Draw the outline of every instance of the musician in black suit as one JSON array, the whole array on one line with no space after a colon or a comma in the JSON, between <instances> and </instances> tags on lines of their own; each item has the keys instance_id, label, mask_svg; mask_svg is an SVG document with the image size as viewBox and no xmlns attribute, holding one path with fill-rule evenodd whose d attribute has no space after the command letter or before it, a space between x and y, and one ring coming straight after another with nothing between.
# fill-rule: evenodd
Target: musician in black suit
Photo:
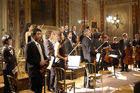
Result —
<instances>
[{"instance_id":1,"label":"musician in black suit","mask_svg":"<svg viewBox=\"0 0 140 93\"><path fill-rule=\"evenodd\" d=\"M64 28L64 32L63 33L65 37L66 39L69 31L67 30L69 29L68 25L65 25Z\"/></svg>"},{"instance_id":2,"label":"musician in black suit","mask_svg":"<svg viewBox=\"0 0 140 93\"><path fill-rule=\"evenodd\" d=\"M124 64L123 60L125 56L125 49L129 47L130 47L130 40L129 42L127 33L123 33L122 36L123 38L119 41L120 45L121 59L121 72L124 71L125 68L125 71L129 72L128 71L128 65L126 64Z\"/></svg>"},{"instance_id":3,"label":"musician in black suit","mask_svg":"<svg viewBox=\"0 0 140 93\"><path fill-rule=\"evenodd\" d=\"M48 65L47 58L45 55L44 48L43 44L40 41L39 43L41 36L41 30L37 28L35 28L32 30L32 34L31 34L33 38L33 41L32 41L26 45L25 50L25 56L27 64L27 68L28 66L27 70L29 75L29 79L30 89L36 93L42 93L43 80L44 76L40 73L40 69L43 67L41 66Z\"/></svg>"},{"instance_id":4,"label":"musician in black suit","mask_svg":"<svg viewBox=\"0 0 140 93\"><path fill-rule=\"evenodd\" d=\"M71 30L70 32L69 30L67 37L67 38L64 42L65 53L66 52L65 54L69 54L73 49L72 34ZM74 55L74 52L72 52L71 55Z\"/></svg>"},{"instance_id":5,"label":"musician in black suit","mask_svg":"<svg viewBox=\"0 0 140 93\"><path fill-rule=\"evenodd\" d=\"M7 75L10 75L16 78L17 78L17 62L15 54L15 51L13 47L12 46L12 37L8 35L4 35L2 38L3 48L2 52L3 56L4 63L3 64L3 70L4 84L5 84L4 89L4 93L12 93L10 89L10 86L8 80Z\"/></svg>"},{"instance_id":6,"label":"musician in black suit","mask_svg":"<svg viewBox=\"0 0 140 93\"><path fill-rule=\"evenodd\" d=\"M85 35L82 41L82 46L83 54L85 62L89 62L93 63L94 61L95 52L93 48L91 37L91 33L90 29L86 29L84 32L84 36ZM87 79L87 74L85 70L84 81L84 87L86 87ZM90 87L90 86L91 85L87 86Z\"/></svg>"},{"instance_id":7,"label":"musician in black suit","mask_svg":"<svg viewBox=\"0 0 140 93\"><path fill-rule=\"evenodd\" d=\"M52 41L54 36L54 35L53 31L47 31L46 36L47 39L46 40L44 44L45 50L46 57L47 56L53 56L54 58L54 46ZM51 68L52 69L47 69L47 82L48 90L50 91L54 91L54 83L55 79L54 70L54 62Z\"/></svg>"},{"instance_id":8,"label":"musician in black suit","mask_svg":"<svg viewBox=\"0 0 140 93\"><path fill-rule=\"evenodd\" d=\"M72 28L71 32L72 30L72 39L73 43L77 43L76 42L77 37L76 26L73 25Z\"/></svg>"}]
</instances>

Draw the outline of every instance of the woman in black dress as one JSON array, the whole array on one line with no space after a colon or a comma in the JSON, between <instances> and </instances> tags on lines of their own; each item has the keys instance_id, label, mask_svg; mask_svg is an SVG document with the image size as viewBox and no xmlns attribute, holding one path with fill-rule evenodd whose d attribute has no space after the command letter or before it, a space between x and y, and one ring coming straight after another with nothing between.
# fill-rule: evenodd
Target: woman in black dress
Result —
<instances>
[{"instance_id":1,"label":"woman in black dress","mask_svg":"<svg viewBox=\"0 0 140 93\"><path fill-rule=\"evenodd\" d=\"M65 51L64 44L65 37L63 33L60 33L59 36L60 40L57 48L56 57L60 59L58 60L57 60L55 65L57 66L55 67L61 67L65 69L65 66L68 59L67 60L67 55Z\"/></svg>"},{"instance_id":2,"label":"woman in black dress","mask_svg":"<svg viewBox=\"0 0 140 93\"><path fill-rule=\"evenodd\" d=\"M25 29L25 44L27 44L32 40L31 36L32 28L33 30L33 25L31 23L27 23Z\"/></svg>"},{"instance_id":3,"label":"woman in black dress","mask_svg":"<svg viewBox=\"0 0 140 93\"><path fill-rule=\"evenodd\" d=\"M2 37L3 48L2 52L3 50L3 59L4 61L3 66L3 70L4 82L5 86L4 89L4 93L11 93L11 92L8 81L7 75L10 75L16 78L17 78L17 62L15 54L15 51L13 47L12 46L12 37L8 35L6 35Z\"/></svg>"}]
</instances>

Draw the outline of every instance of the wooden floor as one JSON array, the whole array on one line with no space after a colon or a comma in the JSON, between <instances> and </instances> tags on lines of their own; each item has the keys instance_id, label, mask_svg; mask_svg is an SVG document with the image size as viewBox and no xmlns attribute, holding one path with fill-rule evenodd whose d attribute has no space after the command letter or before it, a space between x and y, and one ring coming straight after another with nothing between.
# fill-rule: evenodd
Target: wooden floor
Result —
<instances>
[{"instance_id":1,"label":"wooden floor","mask_svg":"<svg viewBox=\"0 0 140 93\"><path fill-rule=\"evenodd\" d=\"M101 83L98 79L96 83L97 86L95 90L93 90L95 89L88 89L87 87L87 89L83 87L84 81L84 77L82 76L75 79L74 79L76 86L76 93L94 93L94 91L96 91L96 93L133 93L133 87L135 82L140 81L140 69L135 69L137 68L132 69L131 67L130 72L120 72L120 70L118 67L116 70L116 77L114 77L114 73L112 73L113 69L112 67L109 67L109 71L100 71L101 74L103 74L103 87L101 87ZM20 82L19 85L20 86L19 89L20 90L28 89L29 86L28 81L28 75L26 74L19 74L19 77L18 78ZM3 78L4 77L0 76L0 88L1 86L0 90L1 90L3 89L1 85L3 84ZM46 92L44 93L53 93L48 91L47 90L47 86L46 88ZM73 90L69 91L67 92L69 93L73 93ZM2 93L4 92L0 91L0 93ZM26 93L28 93L27 90Z\"/></svg>"}]
</instances>

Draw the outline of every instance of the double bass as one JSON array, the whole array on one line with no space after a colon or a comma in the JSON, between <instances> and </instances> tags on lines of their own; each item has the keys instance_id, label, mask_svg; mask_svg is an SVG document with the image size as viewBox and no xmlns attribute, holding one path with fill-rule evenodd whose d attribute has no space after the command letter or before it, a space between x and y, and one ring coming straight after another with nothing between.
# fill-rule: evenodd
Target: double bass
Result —
<instances>
[{"instance_id":1,"label":"double bass","mask_svg":"<svg viewBox=\"0 0 140 93\"><path fill-rule=\"evenodd\" d=\"M123 60L124 62L124 64L130 65L134 64L134 61L132 56L133 54L133 49L131 48L126 48L125 51L125 56Z\"/></svg>"}]
</instances>

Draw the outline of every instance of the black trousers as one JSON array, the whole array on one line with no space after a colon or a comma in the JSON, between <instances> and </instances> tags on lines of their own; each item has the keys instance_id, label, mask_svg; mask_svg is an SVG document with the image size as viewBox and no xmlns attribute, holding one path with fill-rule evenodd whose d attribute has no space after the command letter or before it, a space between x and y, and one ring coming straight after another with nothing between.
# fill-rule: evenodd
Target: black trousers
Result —
<instances>
[{"instance_id":1,"label":"black trousers","mask_svg":"<svg viewBox=\"0 0 140 93\"><path fill-rule=\"evenodd\" d=\"M49 70L47 70L47 83L48 89L55 87L54 86L55 80L54 67L53 67Z\"/></svg>"},{"instance_id":2,"label":"black trousers","mask_svg":"<svg viewBox=\"0 0 140 93\"><path fill-rule=\"evenodd\" d=\"M12 72L11 72L4 70L3 72L4 82L5 86L4 87L4 93L12 93L10 89L10 86L8 80L7 75L11 75L12 76L13 75Z\"/></svg>"},{"instance_id":3,"label":"black trousers","mask_svg":"<svg viewBox=\"0 0 140 93\"><path fill-rule=\"evenodd\" d=\"M29 76L30 89L36 93L42 93L43 82L44 76L43 75L39 75L34 77Z\"/></svg>"},{"instance_id":4,"label":"black trousers","mask_svg":"<svg viewBox=\"0 0 140 93\"><path fill-rule=\"evenodd\" d=\"M139 69L140 67L140 61L136 61L136 62L138 66Z\"/></svg>"},{"instance_id":5,"label":"black trousers","mask_svg":"<svg viewBox=\"0 0 140 93\"><path fill-rule=\"evenodd\" d=\"M126 63L125 65L123 61L124 57L121 57L121 71L124 71L124 68L127 72L128 68L128 65Z\"/></svg>"}]
</instances>

